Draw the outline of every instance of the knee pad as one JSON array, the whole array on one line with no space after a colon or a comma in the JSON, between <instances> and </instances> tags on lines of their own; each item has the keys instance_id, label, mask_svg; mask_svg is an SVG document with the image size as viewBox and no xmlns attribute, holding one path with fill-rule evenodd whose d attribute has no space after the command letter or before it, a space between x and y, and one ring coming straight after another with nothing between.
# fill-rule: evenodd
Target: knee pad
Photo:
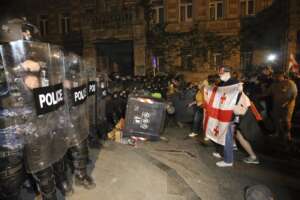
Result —
<instances>
[{"instance_id":1,"label":"knee pad","mask_svg":"<svg viewBox=\"0 0 300 200\"><path fill-rule=\"evenodd\" d=\"M23 185L24 179L24 172L20 171L19 172L14 174L13 176L7 177L3 179L0 178L0 199L12 200L16 200L19 199L20 192L21 190L21 186Z\"/></svg>"},{"instance_id":2,"label":"knee pad","mask_svg":"<svg viewBox=\"0 0 300 200\"><path fill-rule=\"evenodd\" d=\"M36 173L35 175L34 173L34 177L37 182L39 187L42 194L47 194L55 192L55 190L56 186L54 172L52 167L46 169Z\"/></svg>"},{"instance_id":3,"label":"knee pad","mask_svg":"<svg viewBox=\"0 0 300 200\"><path fill-rule=\"evenodd\" d=\"M80 144L80 145L73 147L70 149L70 153L72 158L73 168L76 170L81 169L85 169L88 163L88 156L89 158L88 151L88 147L86 139L85 141Z\"/></svg>"}]
</instances>

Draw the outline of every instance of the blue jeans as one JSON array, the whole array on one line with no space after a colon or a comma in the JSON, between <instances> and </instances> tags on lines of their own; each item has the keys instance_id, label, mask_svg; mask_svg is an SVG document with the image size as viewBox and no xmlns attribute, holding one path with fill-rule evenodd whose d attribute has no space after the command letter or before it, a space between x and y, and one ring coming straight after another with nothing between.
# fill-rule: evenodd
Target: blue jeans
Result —
<instances>
[{"instance_id":1,"label":"blue jeans","mask_svg":"<svg viewBox=\"0 0 300 200\"><path fill-rule=\"evenodd\" d=\"M232 123L230 123L227 134L226 134L224 150L224 162L227 163L233 163L234 158L233 157L233 137L235 129L235 125L232 121Z\"/></svg>"}]
</instances>

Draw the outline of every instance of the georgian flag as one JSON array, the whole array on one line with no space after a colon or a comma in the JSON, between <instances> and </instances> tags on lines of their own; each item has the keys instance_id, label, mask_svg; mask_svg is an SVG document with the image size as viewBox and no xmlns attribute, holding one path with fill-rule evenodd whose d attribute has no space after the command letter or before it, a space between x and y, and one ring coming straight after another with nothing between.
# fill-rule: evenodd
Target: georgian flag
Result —
<instances>
[{"instance_id":1,"label":"georgian flag","mask_svg":"<svg viewBox=\"0 0 300 200\"><path fill-rule=\"evenodd\" d=\"M293 54L290 54L289 65L288 71L290 72L299 73L299 65L296 60Z\"/></svg>"},{"instance_id":2,"label":"georgian flag","mask_svg":"<svg viewBox=\"0 0 300 200\"><path fill-rule=\"evenodd\" d=\"M248 108L251 104L247 96L243 92L243 87L241 82L237 84L228 86L220 87L208 87L204 88L204 99L205 103L204 108L205 108L204 127L204 131L207 137L218 144L225 145L226 134L228 130L230 123L233 119L234 114L241 115L245 114ZM238 97L239 100L237 104Z\"/></svg>"}]
</instances>

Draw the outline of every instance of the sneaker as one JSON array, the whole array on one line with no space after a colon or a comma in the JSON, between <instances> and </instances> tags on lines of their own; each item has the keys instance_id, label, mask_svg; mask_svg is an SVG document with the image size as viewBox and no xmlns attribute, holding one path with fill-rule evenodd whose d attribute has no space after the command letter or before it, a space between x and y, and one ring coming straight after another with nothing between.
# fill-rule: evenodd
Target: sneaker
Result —
<instances>
[{"instance_id":1,"label":"sneaker","mask_svg":"<svg viewBox=\"0 0 300 200\"><path fill-rule=\"evenodd\" d=\"M190 137L192 138L197 136L199 135L193 132L189 134L189 138Z\"/></svg>"},{"instance_id":2,"label":"sneaker","mask_svg":"<svg viewBox=\"0 0 300 200\"><path fill-rule=\"evenodd\" d=\"M234 151L238 151L238 149L237 145L234 145L233 148Z\"/></svg>"},{"instance_id":3,"label":"sneaker","mask_svg":"<svg viewBox=\"0 0 300 200\"><path fill-rule=\"evenodd\" d=\"M221 158L222 158L221 154L216 152L214 152L212 153L213 157L220 159Z\"/></svg>"},{"instance_id":4,"label":"sneaker","mask_svg":"<svg viewBox=\"0 0 300 200\"><path fill-rule=\"evenodd\" d=\"M233 165L233 163L227 163L223 161L220 161L215 164L219 167L232 167Z\"/></svg>"},{"instance_id":5,"label":"sneaker","mask_svg":"<svg viewBox=\"0 0 300 200\"><path fill-rule=\"evenodd\" d=\"M183 123L179 122L177 122L177 126L180 128L184 128L184 127Z\"/></svg>"},{"instance_id":6,"label":"sneaker","mask_svg":"<svg viewBox=\"0 0 300 200\"><path fill-rule=\"evenodd\" d=\"M244 162L248 164L259 164L259 160L257 158L247 157L248 158L244 158L243 161Z\"/></svg>"}]
</instances>

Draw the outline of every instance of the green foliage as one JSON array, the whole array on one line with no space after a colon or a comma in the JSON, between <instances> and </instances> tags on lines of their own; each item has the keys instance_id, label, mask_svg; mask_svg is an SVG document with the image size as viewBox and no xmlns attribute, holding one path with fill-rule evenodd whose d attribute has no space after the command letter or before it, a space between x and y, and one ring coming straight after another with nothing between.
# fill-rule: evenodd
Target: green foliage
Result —
<instances>
[{"instance_id":1,"label":"green foliage","mask_svg":"<svg viewBox=\"0 0 300 200\"><path fill-rule=\"evenodd\" d=\"M223 57L223 59L225 59L229 57L233 54L234 54L237 49L239 46L239 39L237 36L227 35L223 35L201 29L198 23L195 23L192 29L187 35L184 44L189 45L185 48L188 48L190 45L190 54L195 57L206 57L208 51L221 53Z\"/></svg>"},{"instance_id":2,"label":"green foliage","mask_svg":"<svg viewBox=\"0 0 300 200\"><path fill-rule=\"evenodd\" d=\"M234 36L220 35L200 28L199 22L194 23L192 29L188 32L173 32L167 31L168 24L154 24L153 17L152 5L150 0L141 0L140 4L144 9L146 25L146 34L147 46L151 51L154 56L158 56L162 58L162 64L166 64L172 68L175 58L184 54L192 55L193 59L198 58L203 61L207 61L207 53L210 52L221 53L224 59L230 57L239 47L239 36Z\"/></svg>"}]
</instances>

